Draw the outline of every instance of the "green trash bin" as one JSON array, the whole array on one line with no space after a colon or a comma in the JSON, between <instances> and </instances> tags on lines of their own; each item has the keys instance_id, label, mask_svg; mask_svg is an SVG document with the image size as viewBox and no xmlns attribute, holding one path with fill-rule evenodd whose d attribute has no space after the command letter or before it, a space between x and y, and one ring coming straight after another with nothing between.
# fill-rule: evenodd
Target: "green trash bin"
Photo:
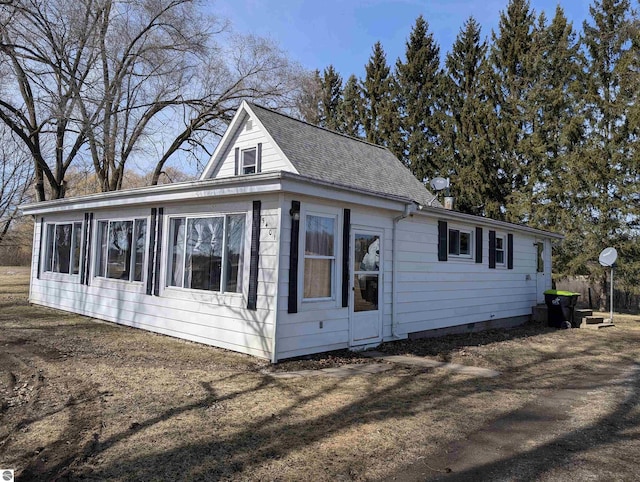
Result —
<instances>
[{"instance_id":1,"label":"green trash bin","mask_svg":"<svg viewBox=\"0 0 640 482\"><path fill-rule=\"evenodd\" d=\"M554 290L547 290L544 292L545 298L545 302L548 309L548 326L558 328L566 328L577 327L574 320L574 309L577 303L577 299L581 294L568 291Z\"/></svg>"}]
</instances>

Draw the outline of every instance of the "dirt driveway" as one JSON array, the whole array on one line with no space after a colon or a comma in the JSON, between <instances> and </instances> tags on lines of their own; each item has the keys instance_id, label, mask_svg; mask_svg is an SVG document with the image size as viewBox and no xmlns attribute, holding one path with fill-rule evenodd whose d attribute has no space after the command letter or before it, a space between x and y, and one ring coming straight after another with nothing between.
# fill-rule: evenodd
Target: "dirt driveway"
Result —
<instances>
[{"instance_id":1,"label":"dirt driveway","mask_svg":"<svg viewBox=\"0 0 640 482\"><path fill-rule=\"evenodd\" d=\"M320 376L296 378L273 377L273 371L325 368L350 363L383 363L347 352L271 366L261 360L213 348L28 305L26 298L28 279L25 269L0 268L0 468L16 468L19 480L447 480L631 480L640 479L640 400L640 316L618 317L616 327L598 332L585 330L553 331L532 324L515 330L384 345L382 351L499 370L500 375L489 379L446 369L393 365L390 370L341 378Z\"/></svg>"}]
</instances>

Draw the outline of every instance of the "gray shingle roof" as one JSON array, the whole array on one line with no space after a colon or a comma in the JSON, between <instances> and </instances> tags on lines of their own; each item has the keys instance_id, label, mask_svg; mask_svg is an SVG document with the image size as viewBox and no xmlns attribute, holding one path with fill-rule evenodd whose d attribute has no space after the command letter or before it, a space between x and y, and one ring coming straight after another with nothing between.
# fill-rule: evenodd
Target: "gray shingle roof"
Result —
<instances>
[{"instance_id":1,"label":"gray shingle roof","mask_svg":"<svg viewBox=\"0 0 640 482\"><path fill-rule=\"evenodd\" d=\"M322 128L315 126L260 106L251 103L252 110L290 161L301 175L324 181L340 184L366 190L408 198L419 204L427 205L435 198L392 153L385 148ZM432 205L441 206L436 199Z\"/></svg>"}]
</instances>

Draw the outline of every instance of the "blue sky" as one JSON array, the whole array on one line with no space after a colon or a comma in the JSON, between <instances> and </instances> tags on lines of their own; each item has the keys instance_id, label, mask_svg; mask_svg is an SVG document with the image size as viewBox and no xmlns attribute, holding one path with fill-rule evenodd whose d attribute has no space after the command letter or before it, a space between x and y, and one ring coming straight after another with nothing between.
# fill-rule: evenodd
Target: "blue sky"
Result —
<instances>
[{"instance_id":1,"label":"blue sky","mask_svg":"<svg viewBox=\"0 0 640 482\"><path fill-rule=\"evenodd\" d=\"M397 58L403 56L406 41L416 18L422 14L429 24L430 29L440 46L441 60L450 49L464 21L472 14L481 25L484 36L489 36L492 29L497 29L500 12L506 9L507 0L276 0L215 0L211 7L211 12L231 20L234 30L243 33L252 33L272 39L296 61L309 69L323 69L331 63L345 79L352 73L362 77L374 43L380 40L385 50L389 64L394 64ZM557 3L561 5L577 30L581 29L582 21L588 18L590 0L530 0L531 7L538 14L543 10L552 19Z\"/></svg>"}]
</instances>

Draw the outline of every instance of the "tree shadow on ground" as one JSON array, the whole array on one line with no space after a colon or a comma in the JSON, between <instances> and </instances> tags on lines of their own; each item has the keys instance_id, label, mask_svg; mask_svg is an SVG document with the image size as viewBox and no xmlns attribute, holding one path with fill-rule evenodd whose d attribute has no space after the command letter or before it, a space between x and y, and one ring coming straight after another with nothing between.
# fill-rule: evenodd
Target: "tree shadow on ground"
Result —
<instances>
[{"instance_id":1,"label":"tree shadow on ground","mask_svg":"<svg viewBox=\"0 0 640 482\"><path fill-rule=\"evenodd\" d=\"M217 480L232 477L243 478L244 472L285 457L303 446L311 446L352 428L387 420L399 421L426 410L435 410L450 406L481 392L489 393L502 390L547 388L550 383L560 380L569 381L564 388L580 385L569 366L541 377L527 374L527 364L510 376L486 380L472 380L434 371L418 385L412 376L397 376L387 373L368 377L366 392L330 412L313 415L312 406L329 393L347 389L350 380L343 379L305 395L284 381L275 379L267 374L260 374L252 388L236 391L224 396L218 396L214 385L202 384L207 393L205 397L192 403L169 408L156 416L127 427L107 439L96 437L90 442L78 447L75 455L62 460L43 474L37 465L30 465L23 473L33 480L54 480L62 478L87 477L91 479L149 480L174 477L178 469L182 480ZM83 464L122 442L157 424L175 419L178 415L274 387L284 392L292 403L282 407L265 407L264 415L253 419L240 429L228 434L203 434L205 441L183 445L166 451L121 459L104 466L98 464L92 473L84 473ZM599 435L589 447L612 442L625 436L622 432L638 425L637 415L625 420L626 412L638 404L638 380L636 376L632 394L609 414L593 426L559 438L555 443L574 443L573 438L583 439L593 433ZM516 463L544 453L541 449L514 457L511 463ZM547 470L560 460L546 458L539 468ZM78 435L71 426L56 443ZM555 355L555 360L572 357L572 353L559 350ZM540 357L529 365L543 363L549 354L540 352ZM593 384L593 389L608 387L610 381ZM500 470L505 465L501 462L488 469ZM305 410L310 416L301 418L295 414ZM76 413L74 417L90 417L89 413Z\"/></svg>"}]
</instances>

